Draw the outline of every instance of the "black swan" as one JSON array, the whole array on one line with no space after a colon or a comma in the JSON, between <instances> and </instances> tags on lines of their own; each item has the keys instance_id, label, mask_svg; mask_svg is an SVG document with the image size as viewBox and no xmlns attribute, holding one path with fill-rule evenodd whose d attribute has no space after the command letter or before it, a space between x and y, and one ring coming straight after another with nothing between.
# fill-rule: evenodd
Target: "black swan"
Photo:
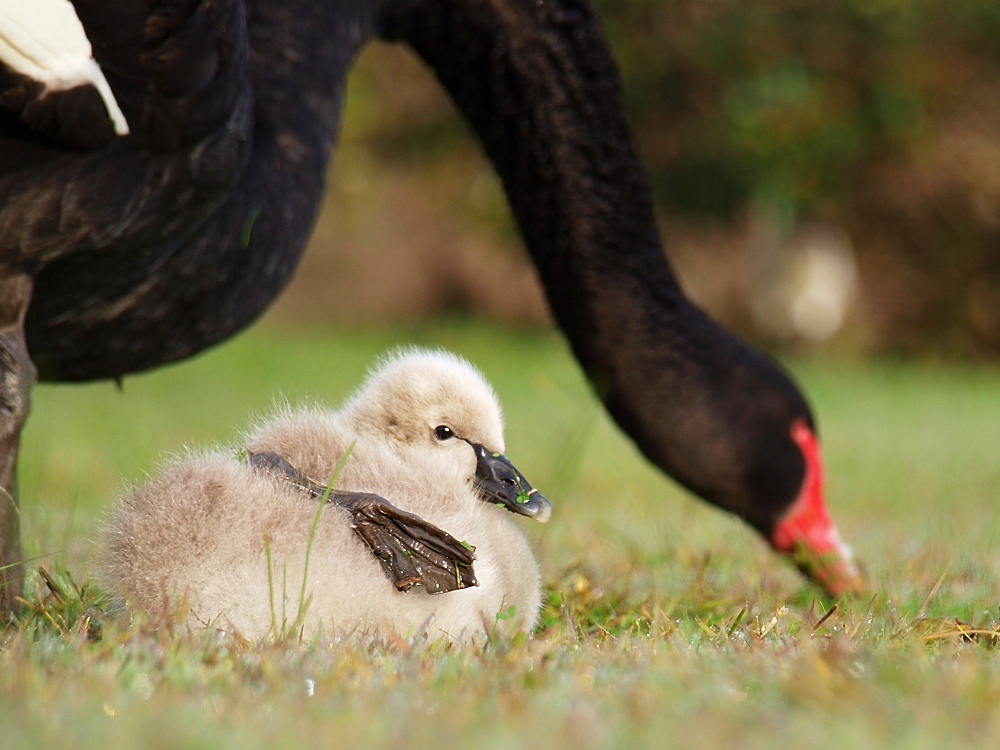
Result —
<instances>
[{"instance_id":1,"label":"black swan","mask_svg":"<svg viewBox=\"0 0 1000 750\"><path fill-rule=\"evenodd\" d=\"M372 37L405 41L430 65L474 129L500 176L557 321L610 414L652 461L694 493L746 520L832 594L860 588L861 580L825 509L820 458L809 406L785 372L769 358L727 333L685 298L665 258L655 223L650 187L635 154L615 65L590 0L73 0L72 6L128 128L117 120L92 68L45 77L11 50L10 1L0 4L0 431L0 568L20 561L15 461L33 382L116 378L187 357L223 340L254 320L290 279L314 221L342 109L345 77L359 49ZM10 607L21 586L16 564L1 572L0 607ZM56 13L68 0L32 0L29 8ZM66 46L76 63L86 43ZM53 24L38 22L42 37Z\"/></svg>"}]
</instances>

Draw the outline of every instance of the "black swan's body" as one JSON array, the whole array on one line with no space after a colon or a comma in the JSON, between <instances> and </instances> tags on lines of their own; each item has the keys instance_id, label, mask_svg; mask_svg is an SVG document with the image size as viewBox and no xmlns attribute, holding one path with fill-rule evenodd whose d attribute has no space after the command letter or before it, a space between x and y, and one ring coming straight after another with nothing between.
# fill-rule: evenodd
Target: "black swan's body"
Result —
<instances>
[{"instance_id":1,"label":"black swan's body","mask_svg":"<svg viewBox=\"0 0 1000 750\"><path fill-rule=\"evenodd\" d=\"M477 133L498 170L557 320L610 413L653 461L700 496L746 519L782 551L833 556L812 564L798 558L833 593L857 586L857 577L823 508L820 464L808 406L790 380L772 361L725 332L685 299L666 262L655 226L650 188L634 153L615 66L588 0L127 0L73 0L76 10L131 132L118 137L95 96L84 89L43 98L7 67L0 68L0 484L13 494L18 436L27 412L34 363L42 380L75 380L116 377L180 359L219 342L254 320L290 279L313 224L340 118L346 73L361 46L375 35L408 42L431 66ZM18 561L16 508L10 502L0 509L0 565ZM16 580L0 596L10 602Z\"/></svg>"}]
</instances>

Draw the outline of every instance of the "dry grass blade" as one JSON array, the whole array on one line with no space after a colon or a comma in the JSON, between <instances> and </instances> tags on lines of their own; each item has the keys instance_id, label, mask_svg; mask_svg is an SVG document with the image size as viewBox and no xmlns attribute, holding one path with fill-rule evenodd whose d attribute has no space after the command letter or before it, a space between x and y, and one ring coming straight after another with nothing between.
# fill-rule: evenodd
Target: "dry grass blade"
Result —
<instances>
[{"instance_id":1,"label":"dry grass blade","mask_svg":"<svg viewBox=\"0 0 1000 750\"><path fill-rule=\"evenodd\" d=\"M779 607L768 623L760 632L758 637L762 639L766 637L777 625L781 619L788 613L788 607L783 605L784 606Z\"/></svg>"},{"instance_id":2,"label":"dry grass blade","mask_svg":"<svg viewBox=\"0 0 1000 750\"><path fill-rule=\"evenodd\" d=\"M43 566L39 566L37 570L39 575L43 580L51 593L54 596L61 602L66 602L67 596L60 585Z\"/></svg>"},{"instance_id":3,"label":"dry grass blade","mask_svg":"<svg viewBox=\"0 0 1000 750\"><path fill-rule=\"evenodd\" d=\"M699 618L695 617L694 620L697 625L703 633L711 639L715 639L719 634Z\"/></svg>"},{"instance_id":4,"label":"dry grass blade","mask_svg":"<svg viewBox=\"0 0 1000 750\"><path fill-rule=\"evenodd\" d=\"M848 637L853 640L855 636L864 622L867 621L871 613L877 595L877 591L871 597L864 615L855 625Z\"/></svg>"},{"instance_id":5,"label":"dry grass blade","mask_svg":"<svg viewBox=\"0 0 1000 750\"><path fill-rule=\"evenodd\" d=\"M952 638L960 638L974 641L974 637L988 636L995 639L1000 635L1000 630L973 629L960 627L954 629L949 631L942 631L925 635L920 637L920 641L931 641Z\"/></svg>"},{"instance_id":6,"label":"dry grass blade","mask_svg":"<svg viewBox=\"0 0 1000 750\"><path fill-rule=\"evenodd\" d=\"M937 593L943 582L950 571L952 566L952 561L949 561L945 569L932 588L930 592L917 613L916 619L919 620L924 617L929 606L934 597Z\"/></svg>"},{"instance_id":7,"label":"dry grass blade","mask_svg":"<svg viewBox=\"0 0 1000 750\"><path fill-rule=\"evenodd\" d=\"M812 628L810 632L815 633L823 626L832 615L838 611L838 604L834 604L819 620Z\"/></svg>"}]
</instances>

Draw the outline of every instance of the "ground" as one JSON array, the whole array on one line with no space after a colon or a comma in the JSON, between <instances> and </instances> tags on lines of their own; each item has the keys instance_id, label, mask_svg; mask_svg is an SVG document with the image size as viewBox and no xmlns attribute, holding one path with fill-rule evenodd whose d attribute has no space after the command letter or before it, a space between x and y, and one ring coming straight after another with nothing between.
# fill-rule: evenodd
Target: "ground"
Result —
<instances>
[{"instance_id":1,"label":"ground","mask_svg":"<svg viewBox=\"0 0 1000 750\"><path fill-rule=\"evenodd\" d=\"M835 602L823 598L743 524L695 500L651 468L597 407L560 336L551 332L516 332L466 320L415 328L294 331L265 325L193 361L125 381L122 393L112 384L37 387L22 458L22 516L29 567L29 611L0 635L0 717L5 747L333 747L363 745L508 747L531 746L836 747L995 746L1000 734L999 610L1000 372L994 366L801 359L789 363L815 405L826 456L831 510L864 566L873 595ZM159 458L186 445L233 441L250 417L281 399L337 403L357 384L374 356L400 341L448 347L476 361L495 385L506 410L508 455L555 504L549 525L523 524L542 563L547 601L539 630L530 639L496 640L483 650L462 650L411 640L256 644L202 635L177 637L150 627L126 627L102 615L100 593L86 583L97 523L117 490L152 469Z\"/></svg>"}]
</instances>

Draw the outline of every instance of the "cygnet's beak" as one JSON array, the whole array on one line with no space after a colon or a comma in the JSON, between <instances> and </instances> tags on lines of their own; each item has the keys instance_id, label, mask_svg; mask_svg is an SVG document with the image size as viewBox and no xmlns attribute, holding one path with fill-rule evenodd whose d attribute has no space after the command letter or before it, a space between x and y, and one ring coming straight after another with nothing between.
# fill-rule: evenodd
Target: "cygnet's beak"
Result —
<instances>
[{"instance_id":1,"label":"cygnet's beak","mask_svg":"<svg viewBox=\"0 0 1000 750\"><path fill-rule=\"evenodd\" d=\"M475 483L484 500L502 505L509 511L527 516L545 524L549 519L552 511L551 503L527 481L524 476L509 460L505 455L493 452L481 445L469 442L475 451L477 459L476 478Z\"/></svg>"}]
</instances>

